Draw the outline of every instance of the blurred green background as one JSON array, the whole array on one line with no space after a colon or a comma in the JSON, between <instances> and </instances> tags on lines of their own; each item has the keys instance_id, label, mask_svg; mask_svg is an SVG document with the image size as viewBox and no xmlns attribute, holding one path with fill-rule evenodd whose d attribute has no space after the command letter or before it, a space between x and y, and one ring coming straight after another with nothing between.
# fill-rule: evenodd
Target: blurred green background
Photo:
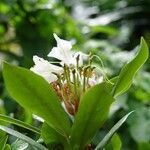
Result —
<instances>
[{"instance_id":1,"label":"blurred green background","mask_svg":"<svg viewBox=\"0 0 150 150\"><path fill-rule=\"evenodd\" d=\"M47 55L51 49L56 43L53 37L53 33L58 34L62 39L71 40L74 44L73 49L82 51L86 53L92 52L100 56L104 63L106 72L110 78L118 74L122 66L134 56L137 50L137 47L140 41L140 37L143 36L147 42L150 48L150 0L0 0L0 63L7 61L13 64L16 64L24 67L29 68L33 65L32 56L37 55L47 59ZM118 134L122 142L122 150L150 150L150 60L145 65L135 77L133 84L128 93L120 96L112 106L108 120L102 129L98 133L93 140L93 144L96 144L103 136L123 115L132 110L136 110L134 114L132 114L125 124L119 129ZM2 70L2 65L0 65L0 112L9 115L13 115L14 117L32 124L33 121L30 113L23 109L10 98L4 86L1 70ZM13 79L13 73L12 75L12 81Z\"/></svg>"}]
</instances>

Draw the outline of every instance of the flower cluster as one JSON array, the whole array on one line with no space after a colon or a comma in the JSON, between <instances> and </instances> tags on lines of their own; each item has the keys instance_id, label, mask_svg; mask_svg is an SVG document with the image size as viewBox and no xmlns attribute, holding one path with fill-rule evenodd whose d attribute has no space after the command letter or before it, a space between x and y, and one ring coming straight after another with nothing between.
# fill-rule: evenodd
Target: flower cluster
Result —
<instances>
[{"instance_id":1,"label":"flower cluster","mask_svg":"<svg viewBox=\"0 0 150 150\"><path fill-rule=\"evenodd\" d=\"M103 79L101 75L96 74L95 68L92 64L92 55L88 55L81 52L77 52L71 51L72 47L72 45L70 41L68 41L61 39L55 34L54 33L54 37L57 43L57 47L53 47L51 51L48 55L48 57L54 58L60 61L55 62L50 62L41 58L37 56L32 57L35 64L30 70L40 75L48 81L52 86L56 92L62 103L69 114L74 115L77 111L80 99L80 96L89 88L102 81L102 79ZM86 62L86 64L83 63Z\"/></svg>"}]
</instances>

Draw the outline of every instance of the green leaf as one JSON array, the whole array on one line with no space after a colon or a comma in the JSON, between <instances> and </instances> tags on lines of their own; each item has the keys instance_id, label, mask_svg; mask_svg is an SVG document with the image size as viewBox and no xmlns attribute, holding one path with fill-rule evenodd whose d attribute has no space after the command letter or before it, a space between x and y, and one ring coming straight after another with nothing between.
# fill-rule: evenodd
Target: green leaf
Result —
<instances>
[{"instance_id":1,"label":"green leaf","mask_svg":"<svg viewBox=\"0 0 150 150\"><path fill-rule=\"evenodd\" d=\"M144 39L142 37L141 39L140 48L138 53L134 59L130 62L125 65L122 69L120 73L119 78L115 85L114 84L114 88L113 88L112 92L115 97L121 94L127 90L131 85L133 78L135 74L146 61L148 58L149 52L148 47Z\"/></svg>"},{"instance_id":2,"label":"green leaf","mask_svg":"<svg viewBox=\"0 0 150 150\"><path fill-rule=\"evenodd\" d=\"M95 149L96 150L98 150L103 149L108 142L116 131L117 131L126 120L128 117L133 111L131 112L126 115L115 124L112 128L106 135L103 139L97 146Z\"/></svg>"},{"instance_id":3,"label":"green leaf","mask_svg":"<svg viewBox=\"0 0 150 150\"><path fill-rule=\"evenodd\" d=\"M80 150L84 149L91 140L96 132L103 124L106 119L108 114L109 108L114 99L113 98L106 90L106 89L103 83L93 87L82 96L77 114L76 113L75 121L72 127L71 140L71 145L73 149L74 150Z\"/></svg>"},{"instance_id":4,"label":"green leaf","mask_svg":"<svg viewBox=\"0 0 150 150\"><path fill-rule=\"evenodd\" d=\"M63 109L56 94L53 89L44 78L32 72L31 71L20 67L12 66L6 63L4 63L3 74L6 86L7 89L12 97L22 106L26 109L39 116L43 118L49 125L60 133L67 137L69 135L70 129L70 123L67 115Z\"/></svg>"},{"instance_id":5,"label":"green leaf","mask_svg":"<svg viewBox=\"0 0 150 150\"><path fill-rule=\"evenodd\" d=\"M42 128L41 135L44 141L47 145L51 145L63 143L64 139L65 140L63 136L59 134L57 133L59 132L57 132L46 123L44 122L42 126Z\"/></svg>"},{"instance_id":6,"label":"green leaf","mask_svg":"<svg viewBox=\"0 0 150 150\"><path fill-rule=\"evenodd\" d=\"M0 120L2 121L16 125L20 127L22 127L31 131L36 132L34 133L40 134L40 129L37 128L29 124L25 123L21 121L7 116L0 114Z\"/></svg>"},{"instance_id":7,"label":"green leaf","mask_svg":"<svg viewBox=\"0 0 150 150\"><path fill-rule=\"evenodd\" d=\"M5 148L8 137L9 136L3 136L0 140L0 150L4 150Z\"/></svg>"},{"instance_id":8,"label":"green leaf","mask_svg":"<svg viewBox=\"0 0 150 150\"><path fill-rule=\"evenodd\" d=\"M42 138L46 144L49 149L58 149L56 148L61 149L70 149L68 142L62 135L58 134L58 132L57 132L46 123L44 123L42 127L42 129L41 134Z\"/></svg>"},{"instance_id":9,"label":"green leaf","mask_svg":"<svg viewBox=\"0 0 150 150\"><path fill-rule=\"evenodd\" d=\"M6 150L11 150L11 148L9 144L6 144L5 148L3 149Z\"/></svg>"},{"instance_id":10,"label":"green leaf","mask_svg":"<svg viewBox=\"0 0 150 150\"><path fill-rule=\"evenodd\" d=\"M150 150L150 143L148 142L144 143L138 143L138 150Z\"/></svg>"},{"instance_id":11,"label":"green leaf","mask_svg":"<svg viewBox=\"0 0 150 150\"><path fill-rule=\"evenodd\" d=\"M10 134L18 138L23 140L24 141L25 141L30 144L40 149L41 150L49 150L42 145L30 138L24 135L23 134L16 131L5 126L0 125L0 130L2 130L9 134Z\"/></svg>"},{"instance_id":12,"label":"green leaf","mask_svg":"<svg viewBox=\"0 0 150 150\"><path fill-rule=\"evenodd\" d=\"M110 141L106 147L105 150L121 150L122 143L119 136L117 136L119 135L115 133L112 137Z\"/></svg>"},{"instance_id":13,"label":"green leaf","mask_svg":"<svg viewBox=\"0 0 150 150\"><path fill-rule=\"evenodd\" d=\"M122 143L119 136L115 133L112 137L111 139L111 143L113 150L121 150Z\"/></svg>"}]
</instances>

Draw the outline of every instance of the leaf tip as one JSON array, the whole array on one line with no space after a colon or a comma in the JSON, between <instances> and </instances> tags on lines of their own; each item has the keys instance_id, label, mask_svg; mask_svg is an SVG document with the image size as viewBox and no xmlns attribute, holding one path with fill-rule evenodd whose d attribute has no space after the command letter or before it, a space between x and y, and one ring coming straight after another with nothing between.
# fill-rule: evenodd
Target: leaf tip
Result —
<instances>
[{"instance_id":1,"label":"leaf tip","mask_svg":"<svg viewBox=\"0 0 150 150\"><path fill-rule=\"evenodd\" d=\"M124 121L133 113L136 111L134 110L128 113L128 114L124 116Z\"/></svg>"},{"instance_id":2,"label":"leaf tip","mask_svg":"<svg viewBox=\"0 0 150 150\"><path fill-rule=\"evenodd\" d=\"M2 70L3 76L4 78L5 76L5 75L9 72L7 71L11 69L11 65L8 63L4 61L2 65L2 68L3 72Z\"/></svg>"},{"instance_id":3,"label":"leaf tip","mask_svg":"<svg viewBox=\"0 0 150 150\"><path fill-rule=\"evenodd\" d=\"M149 55L149 49L147 43L144 38L145 37L141 37L141 43L140 41L141 48L143 45L143 48L144 46L147 51L147 55Z\"/></svg>"},{"instance_id":4,"label":"leaf tip","mask_svg":"<svg viewBox=\"0 0 150 150\"><path fill-rule=\"evenodd\" d=\"M11 67L11 66L8 62L4 61L2 65L3 70L5 70L7 67L7 69Z\"/></svg>"},{"instance_id":5,"label":"leaf tip","mask_svg":"<svg viewBox=\"0 0 150 150\"><path fill-rule=\"evenodd\" d=\"M129 111L128 116L136 111L134 110L130 112Z\"/></svg>"},{"instance_id":6,"label":"leaf tip","mask_svg":"<svg viewBox=\"0 0 150 150\"><path fill-rule=\"evenodd\" d=\"M141 38L141 42L143 43L147 43L146 42L143 36Z\"/></svg>"}]
</instances>

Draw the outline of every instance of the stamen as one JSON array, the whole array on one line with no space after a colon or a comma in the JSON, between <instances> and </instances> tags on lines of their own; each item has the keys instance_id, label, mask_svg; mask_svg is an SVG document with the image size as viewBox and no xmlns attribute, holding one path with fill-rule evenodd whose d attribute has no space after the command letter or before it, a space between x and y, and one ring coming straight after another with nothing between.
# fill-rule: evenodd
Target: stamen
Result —
<instances>
[{"instance_id":1,"label":"stamen","mask_svg":"<svg viewBox=\"0 0 150 150\"><path fill-rule=\"evenodd\" d=\"M76 60L77 70L79 67L79 60L80 56L79 54L76 58Z\"/></svg>"},{"instance_id":2,"label":"stamen","mask_svg":"<svg viewBox=\"0 0 150 150\"><path fill-rule=\"evenodd\" d=\"M92 60L94 57L98 59L100 61L102 68L103 69L98 68L101 72L103 75L105 80L111 84L113 85L113 84L109 79L105 71L104 70L104 65L102 60L99 56L95 55L92 55L90 59Z\"/></svg>"},{"instance_id":3,"label":"stamen","mask_svg":"<svg viewBox=\"0 0 150 150\"><path fill-rule=\"evenodd\" d=\"M66 65L64 63L64 76L67 82L69 88L71 91L71 85L70 82L71 84L70 79L70 75L68 73L68 69Z\"/></svg>"},{"instance_id":4,"label":"stamen","mask_svg":"<svg viewBox=\"0 0 150 150\"><path fill-rule=\"evenodd\" d=\"M79 62L80 56L79 54L76 58L76 60L77 68L76 66L77 72L76 70L77 76L77 82L76 80L78 86L80 84L78 70L79 72Z\"/></svg>"},{"instance_id":5,"label":"stamen","mask_svg":"<svg viewBox=\"0 0 150 150\"><path fill-rule=\"evenodd\" d=\"M91 66L86 66L83 70L83 92L85 92L86 88L86 83L87 71L90 67Z\"/></svg>"}]
</instances>

